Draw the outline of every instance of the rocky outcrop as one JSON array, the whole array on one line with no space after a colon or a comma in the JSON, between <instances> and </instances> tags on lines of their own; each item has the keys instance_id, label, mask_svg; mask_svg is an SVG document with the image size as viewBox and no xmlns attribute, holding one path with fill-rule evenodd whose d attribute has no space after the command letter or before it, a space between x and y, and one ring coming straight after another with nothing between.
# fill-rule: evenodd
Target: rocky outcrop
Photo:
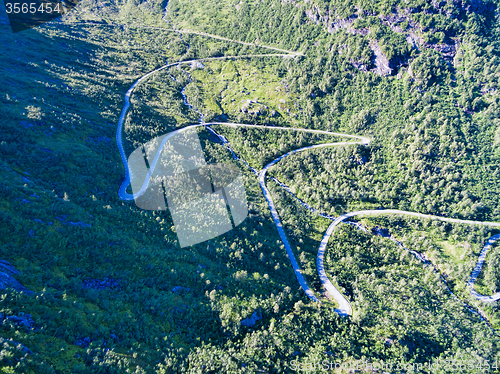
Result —
<instances>
[{"instance_id":1,"label":"rocky outcrop","mask_svg":"<svg viewBox=\"0 0 500 374\"><path fill-rule=\"evenodd\" d=\"M328 32L333 33L343 29L348 34L368 36L370 32L370 28L356 28L352 26L357 19L362 19L368 16L377 16L381 23L390 28L392 32L405 34L407 43L413 48L420 49L433 49L440 53L446 61L452 61L458 50L458 42L453 35L446 35L445 41L440 43L425 42L421 36L425 32L433 32L437 30L426 29L412 19L411 13L423 12L421 8L396 9L388 15L381 15L373 14L356 7L356 12L347 18L339 19L334 10L322 9L315 5L305 11L306 16L316 24L322 24L327 28ZM389 60L382 51L377 40L370 39L370 47L374 53L374 62L375 68L370 70L378 75L385 76L395 73L398 68L409 64L409 56L399 56ZM444 7L442 2L433 1L430 8L423 11L424 13L433 14L440 13L452 19L465 12L486 12L492 10L480 0L473 0L471 5L464 6L461 0L455 0L456 7L453 13L449 7ZM362 71L368 71L366 65L355 61L351 61L353 66Z\"/></svg>"},{"instance_id":2,"label":"rocky outcrop","mask_svg":"<svg viewBox=\"0 0 500 374\"><path fill-rule=\"evenodd\" d=\"M33 293L31 292L13 277L21 273L9 262L4 260L0 260L0 290L6 289L8 288L13 289L18 292Z\"/></svg>"},{"instance_id":3,"label":"rocky outcrop","mask_svg":"<svg viewBox=\"0 0 500 374\"><path fill-rule=\"evenodd\" d=\"M391 236L388 229L381 227L377 226L372 228L371 233L374 235L380 236L386 238L390 238Z\"/></svg>"},{"instance_id":4,"label":"rocky outcrop","mask_svg":"<svg viewBox=\"0 0 500 374\"><path fill-rule=\"evenodd\" d=\"M181 286L175 286L172 290L173 293L180 294L184 294L190 291L190 288L185 287Z\"/></svg>"},{"instance_id":5,"label":"rocky outcrop","mask_svg":"<svg viewBox=\"0 0 500 374\"><path fill-rule=\"evenodd\" d=\"M381 76L386 76L391 75L393 70L390 66L390 62L386 55L382 51L377 41L371 39L369 45L373 52L374 52L375 58L374 64L375 68L371 70L373 72Z\"/></svg>"},{"instance_id":6,"label":"rocky outcrop","mask_svg":"<svg viewBox=\"0 0 500 374\"><path fill-rule=\"evenodd\" d=\"M246 113L253 115L268 115L268 114L272 116L275 114L275 111L270 110L268 106L255 100L247 99L248 100L243 100L241 101L242 105L240 109L241 112Z\"/></svg>"}]
</instances>

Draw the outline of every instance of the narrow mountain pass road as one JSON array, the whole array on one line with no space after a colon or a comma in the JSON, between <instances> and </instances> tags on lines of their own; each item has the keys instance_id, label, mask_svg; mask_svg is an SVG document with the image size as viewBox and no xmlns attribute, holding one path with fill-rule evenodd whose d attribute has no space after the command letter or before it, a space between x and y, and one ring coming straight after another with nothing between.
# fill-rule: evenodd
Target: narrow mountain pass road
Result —
<instances>
[{"instance_id":1,"label":"narrow mountain pass road","mask_svg":"<svg viewBox=\"0 0 500 374\"><path fill-rule=\"evenodd\" d=\"M116 140L119 151L125 170L125 178L120 187L119 192L120 199L128 201L134 200L136 198L142 196L146 189L159 156L159 154L156 155L154 162L140 190L136 193L133 194L126 192L131 182L132 172L128 164L128 161L124 150L122 137L124 128L124 124L130 105L130 99L133 92L137 86L146 80L152 75L170 67L185 64L189 64L197 62L228 59L237 59L274 56L281 57L289 57L289 54L260 54L258 55L224 56L220 57L214 57L192 60L181 61L164 65L146 74L138 79L129 89L124 96L125 104L122 110L118 123L116 134ZM164 143L160 146L162 147L170 137L181 131L191 127L202 126L201 125L192 125L175 131L169 134L164 140Z\"/></svg>"},{"instance_id":2,"label":"narrow mountain pass road","mask_svg":"<svg viewBox=\"0 0 500 374\"><path fill-rule=\"evenodd\" d=\"M341 142L337 143L329 143L309 146L291 151L279 157L267 164L259 174L259 183L263 191L266 200L269 206L273 220L278 230L281 239L284 245L296 276L302 288L310 299L317 302L320 302L309 287L303 276L284 231L281 221L274 204L271 194L266 185L266 174L269 169L284 158L296 153L317 148L357 144L355 142ZM365 142L370 141L366 138L347 135L350 137L359 138L360 140L359 144L365 144ZM333 295L331 296L338 302L339 302L338 298ZM302 128L301 131L305 131Z\"/></svg>"},{"instance_id":3,"label":"narrow mountain pass road","mask_svg":"<svg viewBox=\"0 0 500 374\"><path fill-rule=\"evenodd\" d=\"M481 272L483 265L486 259L487 254L494 242L500 239L500 233L489 238L480 254L478 261L471 275L471 278L467 284L467 286L471 287L471 294L477 299L483 302L488 302L486 303L494 302L500 300L500 291L490 296L484 295L479 294L478 292L474 290L474 284L477 278Z\"/></svg>"},{"instance_id":4,"label":"narrow mountain pass road","mask_svg":"<svg viewBox=\"0 0 500 374\"><path fill-rule=\"evenodd\" d=\"M203 123L203 117L200 118L200 123L191 125L174 131L167 135L160 146L141 187L135 194L127 192L132 175L124 149L122 138L124 122L130 105L130 98L135 88L154 74L170 67L183 64L214 60L252 58L277 56L287 58L293 58L303 54L296 52L286 51L278 48L242 42L191 30L171 30L176 32L197 34L208 37L281 51L287 53L214 57L182 61L164 65L146 74L138 79L125 94L125 104L122 110L118 124L116 135L116 140L125 171L125 178L118 191L119 198L128 201L138 198L146 191L165 142L175 134L191 128L203 126L220 138L228 150L232 152L234 158L242 161L258 176L259 182L270 210L272 218L285 248L295 274L301 287L309 298L316 302L320 302L305 280L291 248L270 192L266 185L266 172L281 160L293 154L313 149L337 146L346 146L356 144L366 145L370 144L370 139L366 137L319 130L273 126L256 125L220 122ZM235 153L230 147L227 139L217 133L209 126L220 125L234 127L249 127L291 131L299 131L337 136L353 139L353 141L321 144L313 145L291 151L278 157L266 165L260 172L249 166L247 162L237 157ZM319 277L323 286L339 306L336 310L341 316L352 315L352 307L348 301L329 280L324 267L324 256L327 245L335 227L349 217L368 215L397 214L438 220L449 222L496 227L500 227L500 223L465 220L456 219L391 209L387 210L367 210L347 213L337 218L323 215L303 201L302 204L307 209L326 218L333 220L322 239L317 256L317 268ZM469 283L472 286L483 265L488 250L493 242L498 239L500 235L490 238L482 253ZM472 295L482 301L495 301L500 299L500 293L490 296L483 296L472 290Z\"/></svg>"},{"instance_id":5,"label":"narrow mountain pass road","mask_svg":"<svg viewBox=\"0 0 500 374\"><path fill-rule=\"evenodd\" d=\"M335 219L328 228L321 242L317 256L317 266L318 274L323 285L334 298L338 301L340 306L338 309L339 314L344 315L348 315L352 314L352 308L350 304L347 300L330 281L326 273L324 266L324 255L329 240L336 226L348 218L359 216L370 216L391 214L402 215L454 223L495 227L500 227L500 223L465 220L444 217L405 211L392 209L381 209L377 210L365 210L346 213ZM488 240L488 243L483 250L478 263L473 273L473 277L468 285L472 286L480 271L490 245L496 240L500 238L500 235L495 235ZM471 294L481 301L495 301L500 299L500 293L496 294L491 297L479 295L472 289Z\"/></svg>"}]
</instances>

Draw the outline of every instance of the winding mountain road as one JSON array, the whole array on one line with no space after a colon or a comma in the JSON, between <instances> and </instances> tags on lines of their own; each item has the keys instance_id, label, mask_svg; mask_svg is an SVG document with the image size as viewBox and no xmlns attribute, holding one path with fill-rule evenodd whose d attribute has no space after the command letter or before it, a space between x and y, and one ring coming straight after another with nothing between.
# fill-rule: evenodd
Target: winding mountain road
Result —
<instances>
[{"instance_id":1,"label":"winding mountain road","mask_svg":"<svg viewBox=\"0 0 500 374\"><path fill-rule=\"evenodd\" d=\"M368 145L371 141L367 137L326 131L297 128L218 122L204 123L200 117L200 123L184 127L169 133L161 144L140 190L133 194L127 192L131 180L132 174L123 146L122 136L124 123L130 104L130 98L135 88L154 74L170 67L183 64L214 60L265 57L277 56L291 58L302 56L299 52L288 51L278 48L238 41L210 34L188 30L171 30L163 28L157 28L163 30L194 34L247 45L256 46L282 52L278 54L263 54L215 57L175 62L160 67L140 77L125 94L125 104L121 113L117 128L116 139L120 154L125 170L125 178L118 191L119 198L128 201L132 200L142 195L146 190L164 144L173 135L191 128L204 126L221 140L232 153L235 159L239 159L229 145L228 140L215 132L210 125L220 125L232 127L246 127L305 132L337 136L352 139L354 141L319 144L309 146L294 150L280 156L269 163L260 171L250 167L245 160L241 160L257 175L271 214L296 276L301 287L309 298L316 302L320 302L305 280L288 241L272 197L266 185L266 172L281 160L293 154L317 148L351 145L355 144ZM324 266L324 256L328 242L333 233L336 226L348 218L356 216L391 214L404 215L456 223L500 227L500 223L463 220L398 210L366 210L347 213L336 218L322 213L300 200L301 204L314 213L333 220L322 239L317 256L317 268L319 277L323 286L339 306L336 310L341 316L352 315L352 308L349 302L328 278ZM467 286L472 287L481 270L488 250L493 242L499 239L500 235L495 235L489 239L481 254ZM472 289L471 294L480 301L491 302L500 300L500 293L490 296L480 295ZM286 188L286 186L274 178L277 183ZM291 192L289 187L286 191Z\"/></svg>"},{"instance_id":2,"label":"winding mountain road","mask_svg":"<svg viewBox=\"0 0 500 374\"><path fill-rule=\"evenodd\" d=\"M137 193L133 194L128 193L127 189L130 184L132 173L124 150L122 137L123 131L123 127L126 116L130 106L130 97L137 86L146 80L152 75L170 67L185 64L190 64L196 62L227 59L236 59L260 57L277 56L279 57L290 56L289 54L261 54L259 55L225 56L219 57L214 57L192 60L181 61L164 65L146 74L137 80L129 89L124 96L125 104L122 110L119 120L116 135L116 140L121 158L125 168L125 178L119 190L119 195L120 199L128 201L132 200L142 195L146 189L153 170L159 157L159 154L157 154L145 180L141 188ZM162 148L168 139L175 134L186 129L201 126L200 124L185 127L185 128L172 132L166 137L161 145Z\"/></svg>"},{"instance_id":3,"label":"winding mountain road","mask_svg":"<svg viewBox=\"0 0 500 374\"><path fill-rule=\"evenodd\" d=\"M344 315L352 314L352 308L350 304L347 300L330 281L326 273L324 266L324 256L327 245L335 227L348 218L359 216L368 216L392 214L399 215L403 215L447 222L496 227L500 227L500 223L492 222L485 222L456 219L438 216L398 210L390 209L382 209L378 210L369 210L357 211L344 214L337 218L331 223L322 239L317 256L317 266L318 274L324 287L332 294L340 305L338 309L339 314ZM472 287L477 276L480 272L487 250L486 246L481 255L478 263L473 273L477 275L467 284ZM485 296L480 295L472 289L471 294L482 301L491 301ZM487 241L491 244L500 237L500 235L495 235ZM420 255L416 256L422 261L426 261ZM500 299L500 293L497 293L498 297L493 301ZM481 256L483 257L481 261Z\"/></svg>"},{"instance_id":4,"label":"winding mountain road","mask_svg":"<svg viewBox=\"0 0 500 374\"><path fill-rule=\"evenodd\" d=\"M500 234L492 236L488 239L483 249L480 254L479 259L474 270L471 275L471 278L467 284L467 286L471 287L471 294L477 299L483 302L494 302L500 300L500 291L490 296L478 294L473 288L474 283L481 272L487 254L494 242L500 239Z\"/></svg>"}]
</instances>

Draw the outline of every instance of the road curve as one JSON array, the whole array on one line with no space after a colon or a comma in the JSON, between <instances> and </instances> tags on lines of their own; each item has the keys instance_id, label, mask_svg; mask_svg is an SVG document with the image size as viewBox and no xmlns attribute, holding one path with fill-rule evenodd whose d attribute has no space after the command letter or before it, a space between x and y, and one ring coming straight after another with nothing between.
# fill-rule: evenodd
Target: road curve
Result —
<instances>
[{"instance_id":1,"label":"road curve","mask_svg":"<svg viewBox=\"0 0 500 374\"><path fill-rule=\"evenodd\" d=\"M489 238L480 254L478 261L471 275L471 278L467 284L467 286L471 287L471 294L477 299L483 302L494 302L500 300L500 291L490 296L486 295L482 295L475 291L473 287L476 280L479 275L480 274L488 252L494 242L500 239L500 233Z\"/></svg>"},{"instance_id":2,"label":"road curve","mask_svg":"<svg viewBox=\"0 0 500 374\"><path fill-rule=\"evenodd\" d=\"M157 72L173 66L211 60L245 58L278 56L279 57L294 57L301 56L301 53L288 51L273 47L243 42L201 32L189 30L171 30L183 33L190 33L248 45L257 46L287 53L215 57L182 61L164 65L146 74L137 80L125 94L125 104L121 113L117 128L116 139L120 154L125 170L125 178L118 191L120 199L130 201L142 195L146 189L164 144L169 138L175 134L195 127L204 126L220 138L224 143L228 142L211 129L209 125L221 125L233 127L249 127L306 132L324 134L354 139L357 141L319 144L306 147L291 151L277 158L269 163L259 172L251 168L259 176L259 182L271 212L272 217L300 285L308 297L313 301L320 302L308 285L304 278L288 241L271 195L265 184L267 170L284 158L296 153L316 148L357 144L366 145L370 143L370 139L366 137L318 130L284 127L219 122L203 123L187 126L169 133L161 144L140 190L133 194L127 192L132 175L123 146L122 138L123 126L130 104L130 98L135 88L141 83ZM463 220L411 212L390 209L388 210L366 210L347 213L333 220L322 239L317 256L317 270L322 284L330 295L336 300L339 306L336 310L341 316L352 315L352 307L346 299L329 280L324 267L324 254L329 240L335 227L347 218L355 216L386 214L398 214L457 223L500 227L500 223ZM482 252L468 285L473 286L475 280L480 272L488 250L493 242L500 238L500 234L489 239ZM479 300L488 302L500 300L500 292L491 296L480 295L472 289L471 294ZM306 204L301 204L315 213L319 212ZM229 148L235 157L235 153ZM331 219L334 217L325 217Z\"/></svg>"},{"instance_id":3,"label":"road curve","mask_svg":"<svg viewBox=\"0 0 500 374\"><path fill-rule=\"evenodd\" d=\"M146 80L152 75L167 68L178 65L204 61L227 59L234 59L260 57L276 56L281 57L290 57L290 54L260 54L256 55L224 56L182 61L164 65L146 74L138 79L129 89L124 96L125 104L122 110L118 123L116 135L116 140L119 151L125 170L125 178L120 187L119 192L120 199L129 201L142 195L147 188L153 167L150 170L141 188L137 193L133 194L128 193L127 189L130 184L132 175L124 149L122 137L124 123L130 104L130 98L135 88L141 83ZM175 131L167 135L164 142L176 133L191 127L201 125L192 125ZM158 153L152 165L156 165L156 162L159 157ZM162 148L165 143L162 143Z\"/></svg>"},{"instance_id":4,"label":"road curve","mask_svg":"<svg viewBox=\"0 0 500 374\"><path fill-rule=\"evenodd\" d=\"M448 222L495 227L500 227L500 223L492 222L486 222L456 219L393 209L381 209L377 210L365 210L346 213L337 218L331 223L322 239L317 256L317 266L318 274L323 285L328 291L335 298L339 304L338 313L342 315L352 315L352 308L350 304L347 300L330 281L324 268L324 255L328 242L335 227L344 220L351 217L358 216L389 214L396 214L443 221ZM480 271L488 250L493 242L500 238L500 235L495 235L489 239L487 244L481 254L480 259L473 273L473 277L469 283L472 286ZM477 294L472 288L471 294L477 298L482 301L495 301L500 299L500 292L490 297ZM479 299L481 296L484 300Z\"/></svg>"},{"instance_id":5,"label":"road curve","mask_svg":"<svg viewBox=\"0 0 500 374\"><path fill-rule=\"evenodd\" d=\"M361 139L359 142L346 142L328 143L316 145L312 145L291 151L279 157L272 161L263 168L259 174L259 183L263 191L265 198L268 203L272 216L274 222L278 230L278 232L287 252L288 256L300 285L310 299L317 302L320 302L309 287L302 274L299 266L294 255L283 228L281 221L274 204L271 194L267 188L266 183L266 174L269 169L284 158L293 154L316 148L357 144L365 144L366 140L369 143L369 139L362 137L347 135L348 137ZM340 300L333 294L332 295L340 304ZM322 132L332 135L334 133ZM308 130L300 129L300 131L306 131ZM310 130L314 132L319 130Z\"/></svg>"},{"instance_id":6,"label":"road curve","mask_svg":"<svg viewBox=\"0 0 500 374\"><path fill-rule=\"evenodd\" d=\"M125 177L118 191L119 198L126 201L131 201L141 196L147 190L150 180L162 151L163 147L171 137L180 132L197 127L204 126L224 141L224 140L209 127L211 125L221 125L233 127L246 127L263 128L281 130L297 131L345 137L359 140L356 142L343 142L312 145L288 152L269 163L259 174L259 182L269 206L273 219L288 256L300 285L308 297L315 302L319 302L319 300L307 284L304 278L288 241L281 222L270 193L265 184L265 176L268 169L284 158L294 153L300 152L316 148L345 145L360 144L367 144L371 141L365 137L331 132L320 130L271 126L230 123L221 122L203 123L187 126L169 133L163 140L159 147L142 185L138 192L132 193L127 192L132 176L132 171L130 167L124 150L122 136L125 119L130 106L130 98L135 88L154 74L160 71L176 65L194 63L194 62L220 59L243 58L276 56L285 57L297 57L297 53L291 54L267 54L217 57L194 60L181 61L164 65L146 74L137 80L129 89L124 96L125 104L122 110L117 127L116 138L117 143L125 171ZM255 169L251 168L253 171L259 173ZM268 47L271 49L277 49L273 47Z\"/></svg>"},{"instance_id":7,"label":"road curve","mask_svg":"<svg viewBox=\"0 0 500 374\"><path fill-rule=\"evenodd\" d=\"M324 266L324 255L328 242L333 231L336 226L341 222L349 216L343 215L334 220L329 226L326 232L321 241L317 256L317 269L320 280L322 284L331 296L336 300L339 305L336 311L339 315L343 316L352 315L352 308L349 302L336 287L332 284L327 275Z\"/></svg>"}]
</instances>

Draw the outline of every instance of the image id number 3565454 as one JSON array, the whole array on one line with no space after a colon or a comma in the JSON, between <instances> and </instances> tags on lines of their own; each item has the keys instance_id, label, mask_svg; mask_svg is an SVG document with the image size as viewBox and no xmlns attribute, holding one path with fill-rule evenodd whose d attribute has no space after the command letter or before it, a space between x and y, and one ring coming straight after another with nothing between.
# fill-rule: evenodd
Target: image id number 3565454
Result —
<instances>
[{"instance_id":1,"label":"image id number 3565454","mask_svg":"<svg viewBox=\"0 0 500 374\"><path fill-rule=\"evenodd\" d=\"M13 13L14 14L18 14L22 13L25 14L32 13L30 14L41 13L63 13L64 11L60 3L52 4L54 3L6 3L6 12L9 14Z\"/></svg>"}]
</instances>

